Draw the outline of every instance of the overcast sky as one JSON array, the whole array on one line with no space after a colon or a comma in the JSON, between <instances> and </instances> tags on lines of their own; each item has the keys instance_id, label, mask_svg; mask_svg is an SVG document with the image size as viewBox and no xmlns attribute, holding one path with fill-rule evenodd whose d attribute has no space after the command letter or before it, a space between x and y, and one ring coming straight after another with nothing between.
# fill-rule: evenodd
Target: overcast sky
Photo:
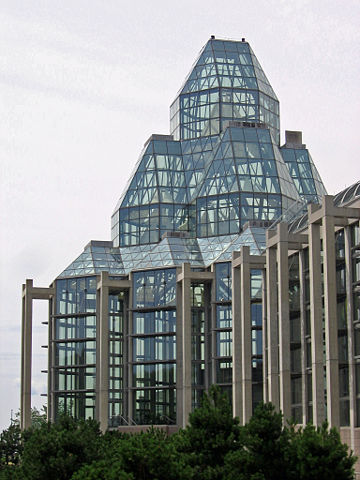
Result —
<instances>
[{"instance_id":1,"label":"overcast sky","mask_svg":"<svg viewBox=\"0 0 360 480\"><path fill-rule=\"evenodd\" d=\"M0 8L0 262L0 431L9 424L11 410L19 409L21 286L27 278L33 278L35 286L48 286L80 253L88 240L110 240L110 217L144 143L152 133L169 133L169 107L199 51L212 34L219 38L247 38L280 100L282 144L285 130L300 130L329 193L336 193L360 179L360 165L358 156L359 120L359 40L360 2L356 0L229 0L135 1L111 0L1 0ZM36 302L34 315L33 406L45 404L46 376L39 371L46 368L46 350L40 348L47 342L46 327L40 324L47 319L46 303Z\"/></svg>"}]
</instances>

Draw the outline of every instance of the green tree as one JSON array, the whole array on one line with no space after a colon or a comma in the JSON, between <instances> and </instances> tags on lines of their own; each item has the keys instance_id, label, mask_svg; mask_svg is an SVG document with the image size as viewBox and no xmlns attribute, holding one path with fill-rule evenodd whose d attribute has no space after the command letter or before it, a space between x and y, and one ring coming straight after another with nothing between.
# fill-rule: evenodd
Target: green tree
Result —
<instances>
[{"instance_id":1,"label":"green tree","mask_svg":"<svg viewBox=\"0 0 360 480\"><path fill-rule=\"evenodd\" d=\"M314 427L311 423L300 429L290 428L290 434L289 463L292 462L292 469L294 472L294 478L301 480L350 480L354 478L354 466L356 459L352 452L348 452L348 446L342 443L338 432L335 428L329 429L326 422L320 427Z\"/></svg>"},{"instance_id":2,"label":"green tree","mask_svg":"<svg viewBox=\"0 0 360 480\"><path fill-rule=\"evenodd\" d=\"M275 408L271 403L258 405L253 415L248 423L243 429L243 447L227 454L225 460L226 468L225 468L227 480L243 480L247 479L256 480L273 480L277 479L288 480L293 478L292 474L288 461L289 434L288 430L283 428L283 421L282 414L275 412Z\"/></svg>"},{"instance_id":3,"label":"green tree","mask_svg":"<svg viewBox=\"0 0 360 480\"><path fill-rule=\"evenodd\" d=\"M170 437L162 430L152 428L145 432L129 435L110 434L111 441L108 444L104 458L89 465L85 466L73 476L73 480L97 479L102 480L180 480L189 478L186 467L179 458L176 451L172 437Z\"/></svg>"},{"instance_id":4,"label":"green tree","mask_svg":"<svg viewBox=\"0 0 360 480\"><path fill-rule=\"evenodd\" d=\"M192 478L209 480L224 479L224 460L226 455L230 452L241 448L242 444L241 434L242 430L240 426L237 418L233 418L230 404L226 395L221 393L220 389L216 386L212 386L208 395L204 394L200 408L194 410L189 417L189 425L177 435L175 441L178 451L183 457L185 462L192 470Z\"/></svg>"},{"instance_id":5,"label":"green tree","mask_svg":"<svg viewBox=\"0 0 360 480\"><path fill-rule=\"evenodd\" d=\"M0 434L0 457L1 461L0 465L15 464L19 463L19 458L22 450L21 441L21 432L20 427L14 423L5 430Z\"/></svg>"},{"instance_id":6,"label":"green tree","mask_svg":"<svg viewBox=\"0 0 360 480\"><path fill-rule=\"evenodd\" d=\"M82 465L90 463L95 459L101 458L101 434L98 424L93 420L79 421L67 416L62 416L57 423L46 423L39 426L28 428L23 434L24 449L21 458L20 470L19 474L28 480L46 480L50 479L63 480L68 480Z\"/></svg>"},{"instance_id":7,"label":"green tree","mask_svg":"<svg viewBox=\"0 0 360 480\"><path fill-rule=\"evenodd\" d=\"M316 428L310 424L303 428L297 428L293 425L283 427L283 421L281 413L276 412L272 404L261 404L256 409L253 416L244 428L243 447L227 454L225 460L225 472L224 479L231 480L351 480L354 474L353 467L356 459L345 444L341 443L339 433L334 429L329 430L326 423L321 427Z\"/></svg>"}]
</instances>

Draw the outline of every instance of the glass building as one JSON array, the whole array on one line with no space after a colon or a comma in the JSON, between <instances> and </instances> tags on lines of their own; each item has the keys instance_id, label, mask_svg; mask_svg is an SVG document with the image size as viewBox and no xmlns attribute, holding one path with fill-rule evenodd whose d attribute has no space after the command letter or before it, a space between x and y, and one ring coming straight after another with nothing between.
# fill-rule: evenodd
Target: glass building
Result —
<instances>
[{"instance_id":1,"label":"glass building","mask_svg":"<svg viewBox=\"0 0 360 480\"><path fill-rule=\"evenodd\" d=\"M30 425L32 300L49 299L49 321L48 412L52 421L64 410L79 418L98 418L102 428L136 429L148 425L167 425L169 429L184 426L192 409L199 405L203 392L216 382L227 394L240 421L246 423L258 402L269 401L299 423L329 421L330 425L341 427L343 438L354 445L360 421L360 277L359 182L335 197L329 197L308 150L302 142L302 132L286 131L284 145L280 141L279 101L248 42L221 40L210 37L170 107L170 135L152 135L145 144L132 175L111 216L111 241L90 241L81 254L46 288L34 287L30 279L23 287L22 376L21 410L23 427Z\"/></svg>"}]
</instances>

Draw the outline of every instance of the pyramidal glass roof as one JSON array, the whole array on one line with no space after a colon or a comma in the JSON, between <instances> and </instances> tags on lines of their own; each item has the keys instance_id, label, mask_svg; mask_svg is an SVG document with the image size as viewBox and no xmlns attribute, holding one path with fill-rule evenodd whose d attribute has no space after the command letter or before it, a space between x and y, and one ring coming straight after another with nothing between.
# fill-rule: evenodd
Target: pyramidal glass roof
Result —
<instances>
[{"instance_id":1,"label":"pyramidal glass roof","mask_svg":"<svg viewBox=\"0 0 360 480\"><path fill-rule=\"evenodd\" d=\"M269 82L248 42L243 41L223 40L211 38L205 45L201 51L198 58L180 90L180 93L187 93L195 91L200 91L216 87L233 87L249 89L258 89L271 96L277 100L276 95Z\"/></svg>"},{"instance_id":2,"label":"pyramidal glass roof","mask_svg":"<svg viewBox=\"0 0 360 480\"><path fill-rule=\"evenodd\" d=\"M171 131L175 139L185 139L217 134L222 131L225 121L236 120L265 123L272 131L275 139L279 144L279 102L262 68L249 44L244 41L240 42L228 40L220 40L211 38L203 48L171 107Z\"/></svg>"},{"instance_id":3,"label":"pyramidal glass roof","mask_svg":"<svg viewBox=\"0 0 360 480\"><path fill-rule=\"evenodd\" d=\"M206 267L216 260L230 260L232 251L240 249L241 245L249 245L252 253L260 253L264 247L265 225L274 224L286 215L292 217L295 209L299 217L308 201L318 201L326 191L311 156L304 145L293 143L299 132L288 132L290 141L280 148L280 120L278 99L252 49L246 41L220 40L213 37L204 46L170 108L170 135L152 135L145 144L126 187L117 204L111 219L111 242L90 242L79 257L60 276L78 276L95 274L105 270L114 275L123 275L135 269L175 266L187 262L196 267Z\"/></svg>"},{"instance_id":4,"label":"pyramidal glass roof","mask_svg":"<svg viewBox=\"0 0 360 480\"><path fill-rule=\"evenodd\" d=\"M100 273L102 271L106 271L112 274L121 274L125 273L119 249L112 247L112 242L104 241L91 241L84 249L83 253L74 260L58 277L64 277L81 276Z\"/></svg>"}]
</instances>

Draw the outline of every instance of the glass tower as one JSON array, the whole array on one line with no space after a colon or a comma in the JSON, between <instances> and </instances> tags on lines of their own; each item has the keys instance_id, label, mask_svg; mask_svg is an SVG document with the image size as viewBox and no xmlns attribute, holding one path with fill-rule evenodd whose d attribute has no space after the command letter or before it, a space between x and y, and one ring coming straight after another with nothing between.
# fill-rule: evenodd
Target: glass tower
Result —
<instances>
[{"instance_id":1,"label":"glass tower","mask_svg":"<svg viewBox=\"0 0 360 480\"><path fill-rule=\"evenodd\" d=\"M170 108L170 135L152 135L145 144L131 177L115 208L111 220L111 241L90 241L83 251L54 281L49 323L49 382L48 397L50 417L54 420L61 411L67 411L77 417L95 417L106 427L158 424L183 425L190 409L199 405L201 395L215 382L233 399L237 349L236 299L240 292L232 262L241 250L258 258L266 250L266 231L289 214L300 222L309 202L319 203L326 190L299 132L286 132L286 144L280 145L280 124L279 101L249 44L245 41L218 40L212 37L204 47ZM247 379L249 383L251 410L265 397L265 332L266 300L263 293L266 286L263 263L259 260L248 268L248 334L249 338ZM298 322L296 300L299 264L298 260L291 270L289 292L292 296L291 315ZM294 395L292 408L296 415L302 415L298 394ZM293 388L299 388L296 368L291 374ZM298 328L291 338L298 341Z\"/></svg>"}]
</instances>

